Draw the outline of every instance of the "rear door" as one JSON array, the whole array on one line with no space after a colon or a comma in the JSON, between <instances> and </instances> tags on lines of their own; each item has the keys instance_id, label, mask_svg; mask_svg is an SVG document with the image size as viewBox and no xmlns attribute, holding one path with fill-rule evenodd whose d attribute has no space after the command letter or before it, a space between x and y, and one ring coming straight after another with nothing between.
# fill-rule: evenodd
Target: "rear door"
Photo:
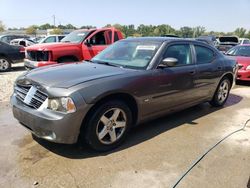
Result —
<instances>
[{"instance_id":1,"label":"rear door","mask_svg":"<svg viewBox=\"0 0 250 188\"><path fill-rule=\"evenodd\" d=\"M212 49L202 45L194 44L195 58L195 59L197 66L196 85L196 89L199 96L199 98L207 98L213 94L215 85L217 82L218 78L220 78L223 73L223 67L222 62L217 60L217 54Z\"/></svg>"},{"instance_id":2,"label":"rear door","mask_svg":"<svg viewBox=\"0 0 250 188\"><path fill-rule=\"evenodd\" d=\"M112 29L105 29L107 30L103 30L95 32L91 35L88 38L89 44L88 46L83 43L82 48L82 49L84 60L89 60L106 48L109 45L113 42L113 33Z\"/></svg>"}]
</instances>

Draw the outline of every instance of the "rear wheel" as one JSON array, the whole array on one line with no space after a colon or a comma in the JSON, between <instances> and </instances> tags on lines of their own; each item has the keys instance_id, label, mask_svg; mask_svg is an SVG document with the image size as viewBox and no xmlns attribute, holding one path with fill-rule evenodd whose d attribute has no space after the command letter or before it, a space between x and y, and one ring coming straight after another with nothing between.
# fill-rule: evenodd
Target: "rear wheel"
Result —
<instances>
[{"instance_id":1,"label":"rear wheel","mask_svg":"<svg viewBox=\"0 0 250 188\"><path fill-rule=\"evenodd\" d=\"M106 151L111 150L119 146L125 138L131 126L132 120L132 116L131 111L128 106L121 101L116 100L114 101L110 101L99 106L94 112L86 123L86 127L85 132L83 132L86 143L92 148L98 151Z\"/></svg>"},{"instance_id":2,"label":"rear wheel","mask_svg":"<svg viewBox=\"0 0 250 188\"><path fill-rule=\"evenodd\" d=\"M9 71L11 68L11 60L7 59L9 58L4 57L0 57L0 72Z\"/></svg>"},{"instance_id":3,"label":"rear wheel","mask_svg":"<svg viewBox=\"0 0 250 188\"><path fill-rule=\"evenodd\" d=\"M219 85L215 93L213 98L210 102L211 105L217 107L223 106L227 100L231 86L230 80L229 79L225 77L226 78L223 78L219 84Z\"/></svg>"}]
</instances>

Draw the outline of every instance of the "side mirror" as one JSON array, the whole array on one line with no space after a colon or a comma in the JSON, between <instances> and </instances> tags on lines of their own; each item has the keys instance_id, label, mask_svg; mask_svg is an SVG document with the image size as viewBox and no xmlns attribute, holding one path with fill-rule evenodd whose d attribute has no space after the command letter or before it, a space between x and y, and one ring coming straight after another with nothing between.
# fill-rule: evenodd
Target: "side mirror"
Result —
<instances>
[{"instance_id":1,"label":"side mirror","mask_svg":"<svg viewBox=\"0 0 250 188\"><path fill-rule=\"evenodd\" d=\"M90 47L91 45L90 39L86 39L84 43L86 46Z\"/></svg>"},{"instance_id":2,"label":"side mirror","mask_svg":"<svg viewBox=\"0 0 250 188\"><path fill-rule=\"evenodd\" d=\"M175 58L168 57L168 58L163 59L159 66L160 67L172 67L176 66L176 65L178 62L179 61Z\"/></svg>"}]
</instances>

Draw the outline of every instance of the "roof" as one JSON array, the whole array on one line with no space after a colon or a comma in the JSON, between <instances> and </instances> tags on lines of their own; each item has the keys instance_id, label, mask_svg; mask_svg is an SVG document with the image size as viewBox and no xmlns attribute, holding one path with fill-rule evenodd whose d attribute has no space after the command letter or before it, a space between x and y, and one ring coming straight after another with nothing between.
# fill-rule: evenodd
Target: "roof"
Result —
<instances>
[{"instance_id":1,"label":"roof","mask_svg":"<svg viewBox=\"0 0 250 188\"><path fill-rule=\"evenodd\" d=\"M160 42L170 41L179 40L177 41L182 40L183 40L187 41L186 40L182 38L168 37L128 37L130 38L126 38L125 40L132 41L145 41ZM188 41L190 41L189 39Z\"/></svg>"},{"instance_id":2,"label":"roof","mask_svg":"<svg viewBox=\"0 0 250 188\"><path fill-rule=\"evenodd\" d=\"M204 44L204 42L198 41L194 38L183 38L167 37L131 37L124 39L127 41L143 41L158 42L162 43L165 42L176 41L189 42L193 42L201 44Z\"/></svg>"}]
</instances>

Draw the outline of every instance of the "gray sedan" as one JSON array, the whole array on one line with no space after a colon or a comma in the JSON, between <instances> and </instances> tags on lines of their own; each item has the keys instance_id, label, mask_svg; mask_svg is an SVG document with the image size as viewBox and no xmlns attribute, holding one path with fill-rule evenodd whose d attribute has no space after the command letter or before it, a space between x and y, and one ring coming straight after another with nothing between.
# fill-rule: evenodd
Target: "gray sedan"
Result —
<instances>
[{"instance_id":1,"label":"gray sedan","mask_svg":"<svg viewBox=\"0 0 250 188\"><path fill-rule=\"evenodd\" d=\"M143 37L126 39L115 43L93 58L91 62L83 62L71 64L62 64L33 70L21 76L16 80L11 101L15 118L35 136L54 142L72 144L78 142L85 142L94 149L100 151L110 150L118 146L126 137L131 127L145 121L195 105L205 102L217 107L225 104L232 86L233 86L237 69L236 62L227 58L217 50L209 45L197 41L163 37Z\"/></svg>"}]
</instances>

